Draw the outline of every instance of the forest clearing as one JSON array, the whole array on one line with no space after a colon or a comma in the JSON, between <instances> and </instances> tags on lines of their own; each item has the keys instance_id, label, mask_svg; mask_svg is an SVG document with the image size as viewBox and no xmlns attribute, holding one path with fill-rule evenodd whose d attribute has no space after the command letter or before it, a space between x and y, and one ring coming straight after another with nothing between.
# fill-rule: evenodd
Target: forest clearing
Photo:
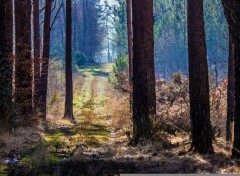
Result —
<instances>
[{"instance_id":1,"label":"forest clearing","mask_svg":"<svg viewBox=\"0 0 240 176\"><path fill-rule=\"evenodd\" d=\"M2 0L0 6L0 175L52 175L57 176L143 174L240 174L240 40L240 0L144 0L140 1L136 0Z\"/></svg>"}]
</instances>

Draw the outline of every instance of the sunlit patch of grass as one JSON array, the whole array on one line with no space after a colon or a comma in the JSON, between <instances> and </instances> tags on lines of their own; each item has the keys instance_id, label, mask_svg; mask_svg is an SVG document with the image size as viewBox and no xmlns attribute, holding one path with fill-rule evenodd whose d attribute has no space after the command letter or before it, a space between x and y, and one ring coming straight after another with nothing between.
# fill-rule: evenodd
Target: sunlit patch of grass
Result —
<instances>
[{"instance_id":1,"label":"sunlit patch of grass","mask_svg":"<svg viewBox=\"0 0 240 176\"><path fill-rule=\"evenodd\" d=\"M8 169L8 166L6 165L0 165L0 176L5 176L9 175L4 173L7 173Z\"/></svg>"}]
</instances>

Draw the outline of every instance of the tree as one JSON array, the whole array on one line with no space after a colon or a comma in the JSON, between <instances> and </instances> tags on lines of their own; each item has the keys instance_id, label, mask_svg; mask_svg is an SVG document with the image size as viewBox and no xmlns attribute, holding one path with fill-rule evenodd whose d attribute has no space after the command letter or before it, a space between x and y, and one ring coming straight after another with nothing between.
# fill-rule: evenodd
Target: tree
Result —
<instances>
[{"instance_id":1,"label":"tree","mask_svg":"<svg viewBox=\"0 0 240 176\"><path fill-rule=\"evenodd\" d=\"M238 0L222 0L223 5L224 7L224 11L228 22L229 28L230 33L233 38L234 48L235 68L235 77L234 75L235 83L235 98L234 119L234 137L232 153L232 158L240 159L240 156L240 108L237 107L240 107L240 76L239 78L240 72L240 35L239 31L240 25L240 18L239 14L240 10L240 4Z\"/></svg>"},{"instance_id":2,"label":"tree","mask_svg":"<svg viewBox=\"0 0 240 176\"><path fill-rule=\"evenodd\" d=\"M29 116L32 112L32 71L31 48L31 0L24 0L20 1L15 1L15 34L16 44L15 48L16 52L15 67L15 95L16 93L15 101L17 109L18 114L17 112L18 117L25 117Z\"/></svg>"},{"instance_id":3,"label":"tree","mask_svg":"<svg viewBox=\"0 0 240 176\"><path fill-rule=\"evenodd\" d=\"M205 34L204 23L203 4L203 0L188 0L188 42L189 64L189 80L190 102L190 112L192 129L191 130L192 136L192 140L191 149L201 154L213 153L212 140L213 137L211 124L210 119L210 112L209 91L208 68L206 53L206 47Z\"/></svg>"},{"instance_id":4,"label":"tree","mask_svg":"<svg viewBox=\"0 0 240 176\"><path fill-rule=\"evenodd\" d=\"M133 142L137 143L142 138L148 138L151 134L152 127L150 118L156 115L156 102L155 83L154 60L154 47L153 24L153 0L143 0L140 4L137 0L133 0L132 3L133 27L133 107L133 128L134 140Z\"/></svg>"},{"instance_id":5,"label":"tree","mask_svg":"<svg viewBox=\"0 0 240 176\"><path fill-rule=\"evenodd\" d=\"M11 106L12 108L12 74L13 70L12 63L13 65L12 58L13 44L12 40L13 34L13 21L12 4L12 0L5 0L0 3L0 17L1 15L0 22L0 73L1 71L0 80L0 118L1 124L5 125L9 125L9 124L12 119L13 112ZM7 129L9 127L3 126ZM7 124L3 123L7 121Z\"/></svg>"},{"instance_id":6,"label":"tree","mask_svg":"<svg viewBox=\"0 0 240 176\"><path fill-rule=\"evenodd\" d=\"M39 93L38 91L40 83L40 31L39 14L39 0L34 0L33 3L33 38L34 56L34 106L35 112L38 110L40 101L39 97Z\"/></svg>"},{"instance_id":7,"label":"tree","mask_svg":"<svg viewBox=\"0 0 240 176\"><path fill-rule=\"evenodd\" d=\"M132 39L133 41L132 26L132 19L131 4L131 0L126 0L127 10L127 20L128 36L128 47L129 63L129 76L130 84L132 84L132 71L133 67L132 69L133 55L133 46Z\"/></svg>"},{"instance_id":8,"label":"tree","mask_svg":"<svg viewBox=\"0 0 240 176\"><path fill-rule=\"evenodd\" d=\"M229 53L228 70L228 81L227 98L227 114L226 131L226 140L228 141L232 141L232 129L231 127L233 126L234 116L235 96L234 93L234 64L234 46L231 34L229 34Z\"/></svg>"},{"instance_id":9,"label":"tree","mask_svg":"<svg viewBox=\"0 0 240 176\"><path fill-rule=\"evenodd\" d=\"M50 0L45 0L45 13L44 18L43 37L43 46L42 63L40 89L39 94L40 92L40 112L43 119L46 119L46 113L47 106L46 108L47 99L47 95L48 77L49 60L50 50L50 34L51 28L50 30L51 16L51 11L52 1Z\"/></svg>"},{"instance_id":10,"label":"tree","mask_svg":"<svg viewBox=\"0 0 240 176\"><path fill-rule=\"evenodd\" d=\"M72 71L72 7L71 0L66 0L66 75L66 89L65 108L65 112L64 117L67 118L73 119L73 90Z\"/></svg>"}]
</instances>

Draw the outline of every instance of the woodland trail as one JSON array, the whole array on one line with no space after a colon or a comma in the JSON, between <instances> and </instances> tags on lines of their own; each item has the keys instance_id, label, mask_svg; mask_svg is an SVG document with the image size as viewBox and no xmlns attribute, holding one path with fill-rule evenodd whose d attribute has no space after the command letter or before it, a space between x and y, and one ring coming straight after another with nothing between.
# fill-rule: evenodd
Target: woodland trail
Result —
<instances>
[{"instance_id":1,"label":"woodland trail","mask_svg":"<svg viewBox=\"0 0 240 176\"><path fill-rule=\"evenodd\" d=\"M221 139L216 139L214 143L215 153L211 155L206 155L202 156L194 153L185 152L190 148L189 136L185 134L179 134L171 136L161 132L151 140L145 142L136 146L132 146L128 145L129 139L126 132L132 128L126 124L131 124L129 112L129 102L125 100L130 96L114 89L108 82L108 77L112 69L112 64L105 64L103 65L94 65L79 69L74 80L74 115L77 123L73 123L68 120L56 116L48 119L49 132L43 134L38 142L32 141L31 147L24 148L3 159L0 165L0 173L8 173L8 175L76 175L118 175L121 173L227 173L238 172L239 166L229 158L229 149L227 144ZM30 133L27 141L31 140L32 133Z\"/></svg>"}]
</instances>

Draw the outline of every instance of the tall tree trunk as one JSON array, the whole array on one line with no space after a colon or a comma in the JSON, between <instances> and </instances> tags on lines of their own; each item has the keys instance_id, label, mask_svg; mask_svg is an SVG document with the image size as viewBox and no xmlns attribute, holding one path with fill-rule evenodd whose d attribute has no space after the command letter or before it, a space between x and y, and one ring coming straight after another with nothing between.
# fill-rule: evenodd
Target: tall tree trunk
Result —
<instances>
[{"instance_id":1,"label":"tall tree trunk","mask_svg":"<svg viewBox=\"0 0 240 176\"><path fill-rule=\"evenodd\" d=\"M12 0L3 0L0 4L0 17L1 15L0 22L0 73L1 71L0 80L0 121L2 125L5 125L2 127L9 129L9 126L4 126L7 125L12 125L11 122L13 117L12 100L12 81L13 65L12 67L13 61L13 54L12 56L13 50L13 44L12 40L13 36L13 19L12 4Z\"/></svg>"},{"instance_id":2,"label":"tall tree trunk","mask_svg":"<svg viewBox=\"0 0 240 176\"><path fill-rule=\"evenodd\" d=\"M210 112L209 91L208 68L206 53L206 46L204 25L203 0L188 0L188 42L189 64L189 80L190 102L190 112L192 127L192 140L191 149L201 154L213 153L212 140L213 137L211 124L210 119Z\"/></svg>"},{"instance_id":3,"label":"tall tree trunk","mask_svg":"<svg viewBox=\"0 0 240 176\"><path fill-rule=\"evenodd\" d=\"M151 123L150 118L156 115L156 103L155 82L154 59L154 47L153 24L153 0L144 0L140 3L136 0L132 0L133 20L133 126L134 142L137 143L142 138L148 138L151 134L152 127Z\"/></svg>"},{"instance_id":4,"label":"tall tree trunk","mask_svg":"<svg viewBox=\"0 0 240 176\"><path fill-rule=\"evenodd\" d=\"M38 109L40 101L39 97L39 93L38 91L40 83L40 31L39 14L39 0L34 0L33 3L33 30L34 34L33 36L34 54L34 97L34 109L36 113Z\"/></svg>"},{"instance_id":5,"label":"tall tree trunk","mask_svg":"<svg viewBox=\"0 0 240 176\"><path fill-rule=\"evenodd\" d=\"M74 5L74 29L73 42L74 54L77 50L77 25L78 19L77 21L78 17L77 19L78 15L77 6L77 1L75 0Z\"/></svg>"},{"instance_id":6,"label":"tall tree trunk","mask_svg":"<svg viewBox=\"0 0 240 176\"><path fill-rule=\"evenodd\" d=\"M16 101L17 113L18 117L28 117L32 112L32 71L31 48L31 0L15 0L15 32L16 44L15 48L16 50L15 71L16 69L15 76L15 92L16 96L15 103Z\"/></svg>"},{"instance_id":7,"label":"tall tree trunk","mask_svg":"<svg viewBox=\"0 0 240 176\"><path fill-rule=\"evenodd\" d=\"M234 88L235 87L234 82L235 81L234 78L235 73L234 66L234 47L233 40L231 34L229 34L229 53L228 70L228 84L227 101L227 114L226 131L226 140L228 141L232 141L232 129L234 117L235 97L235 93Z\"/></svg>"},{"instance_id":8,"label":"tall tree trunk","mask_svg":"<svg viewBox=\"0 0 240 176\"><path fill-rule=\"evenodd\" d=\"M130 85L132 85L132 81L133 75L132 76L133 70L133 65L132 67L133 61L133 46L132 39L133 41L132 25L132 19L131 4L131 0L126 0L127 8L127 21L128 37L128 47L129 63L129 75Z\"/></svg>"},{"instance_id":9,"label":"tall tree trunk","mask_svg":"<svg viewBox=\"0 0 240 176\"><path fill-rule=\"evenodd\" d=\"M240 47L234 43L234 48L235 66L235 98L234 123L234 137L232 153L232 158L234 158L239 159L240 157L240 108L237 107L240 107L240 70Z\"/></svg>"},{"instance_id":10,"label":"tall tree trunk","mask_svg":"<svg viewBox=\"0 0 240 176\"><path fill-rule=\"evenodd\" d=\"M86 32L87 27L87 23L86 10L86 0L83 0L82 4L83 6L83 32L82 36L83 34L82 49L82 53L83 51L86 56L87 52L86 54L86 47L87 49L86 44L86 34L87 30Z\"/></svg>"},{"instance_id":11,"label":"tall tree trunk","mask_svg":"<svg viewBox=\"0 0 240 176\"><path fill-rule=\"evenodd\" d=\"M240 72L240 35L239 31L240 27L240 5L239 0L222 0L223 5L225 14L227 18L230 33L233 38L234 46L235 67L235 98L234 119L234 137L232 153L232 158L234 158L239 159L240 157L240 110L240 76L239 78Z\"/></svg>"},{"instance_id":12,"label":"tall tree trunk","mask_svg":"<svg viewBox=\"0 0 240 176\"><path fill-rule=\"evenodd\" d=\"M41 101L40 105L40 109L41 115L44 120L46 120L47 108L47 96L48 78L49 59L50 51L50 29L51 9L52 1L50 0L45 0L45 11L44 20L43 39L43 46L42 63L41 76L40 95Z\"/></svg>"},{"instance_id":13,"label":"tall tree trunk","mask_svg":"<svg viewBox=\"0 0 240 176\"><path fill-rule=\"evenodd\" d=\"M65 108L65 113L64 117L67 118L73 119L73 90L72 71L72 7L71 0L66 0L66 89Z\"/></svg>"}]
</instances>

